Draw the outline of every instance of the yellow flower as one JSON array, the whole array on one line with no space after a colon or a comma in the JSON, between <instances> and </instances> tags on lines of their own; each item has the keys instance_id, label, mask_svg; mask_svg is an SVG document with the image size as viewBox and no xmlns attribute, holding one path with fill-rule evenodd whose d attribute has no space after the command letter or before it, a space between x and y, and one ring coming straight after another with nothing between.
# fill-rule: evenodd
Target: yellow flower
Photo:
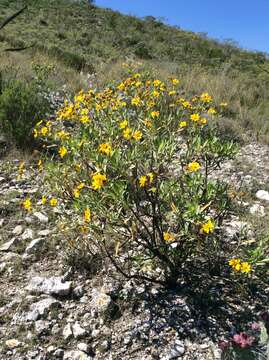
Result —
<instances>
[{"instance_id":1,"label":"yellow flower","mask_svg":"<svg viewBox=\"0 0 269 360\"><path fill-rule=\"evenodd\" d=\"M139 181L140 188L141 186L142 188L146 186L147 182L147 176L143 175L144 176L140 176Z\"/></svg>"},{"instance_id":2,"label":"yellow flower","mask_svg":"<svg viewBox=\"0 0 269 360\"><path fill-rule=\"evenodd\" d=\"M38 133L37 129L34 128L33 133L34 138L37 138L38 137Z\"/></svg>"},{"instance_id":3,"label":"yellow flower","mask_svg":"<svg viewBox=\"0 0 269 360\"><path fill-rule=\"evenodd\" d=\"M76 172L80 172L81 170L81 164L75 164L75 170Z\"/></svg>"},{"instance_id":4,"label":"yellow flower","mask_svg":"<svg viewBox=\"0 0 269 360\"><path fill-rule=\"evenodd\" d=\"M26 201L23 202L23 206L25 210L30 211L32 207L32 203L30 199L28 198L24 200Z\"/></svg>"},{"instance_id":5,"label":"yellow flower","mask_svg":"<svg viewBox=\"0 0 269 360\"><path fill-rule=\"evenodd\" d=\"M86 222L90 222L91 218L91 212L89 208L86 208L84 211L84 221Z\"/></svg>"},{"instance_id":6,"label":"yellow flower","mask_svg":"<svg viewBox=\"0 0 269 360\"><path fill-rule=\"evenodd\" d=\"M84 124L90 123L90 119L88 115L84 115L80 117L80 122Z\"/></svg>"},{"instance_id":7,"label":"yellow flower","mask_svg":"<svg viewBox=\"0 0 269 360\"><path fill-rule=\"evenodd\" d=\"M110 144L106 143L103 143L99 145L99 152L106 155L111 156L112 152L112 146L111 148Z\"/></svg>"},{"instance_id":8,"label":"yellow flower","mask_svg":"<svg viewBox=\"0 0 269 360\"><path fill-rule=\"evenodd\" d=\"M152 121L148 119L145 119L144 122L145 126L149 128L153 127L152 126Z\"/></svg>"},{"instance_id":9,"label":"yellow flower","mask_svg":"<svg viewBox=\"0 0 269 360\"><path fill-rule=\"evenodd\" d=\"M201 118L199 121L200 124L205 125L207 124L207 119L205 118Z\"/></svg>"},{"instance_id":10,"label":"yellow flower","mask_svg":"<svg viewBox=\"0 0 269 360\"><path fill-rule=\"evenodd\" d=\"M199 121L200 119L200 115L197 113L193 114L190 116L190 118L191 120L195 122Z\"/></svg>"},{"instance_id":11,"label":"yellow flower","mask_svg":"<svg viewBox=\"0 0 269 360\"><path fill-rule=\"evenodd\" d=\"M182 105L184 108L188 108L191 109L192 107L191 103L187 101L183 101Z\"/></svg>"},{"instance_id":12,"label":"yellow flower","mask_svg":"<svg viewBox=\"0 0 269 360\"><path fill-rule=\"evenodd\" d=\"M162 83L160 80L157 79L153 81L153 85L156 87L160 86Z\"/></svg>"},{"instance_id":13,"label":"yellow flower","mask_svg":"<svg viewBox=\"0 0 269 360\"><path fill-rule=\"evenodd\" d=\"M169 93L169 96L172 96L176 94L176 91L174 90L170 91L169 91L168 95Z\"/></svg>"},{"instance_id":14,"label":"yellow flower","mask_svg":"<svg viewBox=\"0 0 269 360\"><path fill-rule=\"evenodd\" d=\"M150 184L153 182L154 178L154 174L151 172L147 174L147 176L149 179Z\"/></svg>"},{"instance_id":15,"label":"yellow flower","mask_svg":"<svg viewBox=\"0 0 269 360\"><path fill-rule=\"evenodd\" d=\"M233 269L238 272L241 271L241 263L240 262L234 266Z\"/></svg>"},{"instance_id":16,"label":"yellow flower","mask_svg":"<svg viewBox=\"0 0 269 360\"><path fill-rule=\"evenodd\" d=\"M160 95L160 93L156 90L155 90L152 92L152 96L158 98Z\"/></svg>"},{"instance_id":17,"label":"yellow flower","mask_svg":"<svg viewBox=\"0 0 269 360\"><path fill-rule=\"evenodd\" d=\"M214 115L218 112L213 108L209 108L208 110L208 114Z\"/></svg>"},{"instance_id":18,"label":"yellow flower","mask_svg":"<svg viewBox=\"0 0 269 360\"><path fill-rule=\"evenodd\" d=\"M58 152L61 158L64 158L62 157L66 156L67 152L67 149L63 146L61 147L60 148Z\"/></svg>"},{"instance_id":19,"label":"yellow flower","mask_svg":"<svg viewBox=\"0 0 269 360\"><path fill-rule=\"evenodd\" d=\"M92 187L94 190L98 190L99 189L103 186L105 181L107 181L107 179L106 175L104 175L98 172L99 173L94 174L92 177Z\"/></svg>"},{"instance_id":20,"label":"yellow flower","mask_svg":"<svg viewBox=\"0 0 269 360\"><path fill-rule=\"evenodd\" d=\"M160 112L158 111L152 111L151 113L151 117L154 118L158 117L160 114Z\"/></svg>"},{"instance_id":21,"label":"yellow flower","mask_svg":"<svg viewBox=\"0 0 269 360\"><path fill-rule=\"evenodd\" d=\"M125 129L128 125L128 121L126 120L122 120L124 121L120 122L119 127L121 129Z\"/></svg>"},{"instance_id":22,"label":"yellow flower","mask_svg":"<svg viewBox=\"0 0 269 360\"><path fill-rule=\"evenodd\" d=\"M43 169L43 163L41 159L39 159L37 164L39 172L40 171L44 170Z\"/></svg>"},{"instance_id":23,"label":"yellow flower","mask_svg":"<svg viewBox=\"0 0 269 360\"><path fill-rule=\"evenodd\" d=\"M55 198L51 198L50 200L50 204L52 207L56 207L58 203L57 199Z\"/></svg>"},{"instance_id":24,"label":"yellow flower","mask_svg":"<svg viewBox=\"0 0 269 360\"><path fill-rule=\"evenodd\" d=\"M179 127L182 128L186 127L187 126L187 122L186 121L182 121L179 123Z\"/></svg>"},{"instance_id":25,"label":"yellow flower","mask_svg":"<svg viewBox=\"0 0 269 360\"><path fill-rule=\"evenodd\" d=\"M180 81L177 79L175 78L171 80L173 85L178 85Z\"/></svg>"},{"instance_id":26,"label":"yellow flower","mask_svg":"<svg viewBox=\"0 0 269 360\"><path fill-rule=\"evenodd\" d=\"M234 258L232 259L230 259L228 263L231 267L234 267L238 264L240 264L240 259Z\"/></svg>"},{"instance_id":27,"label":"yellow flower","mask_svg":"<svg viewBox=\"0 0 269 360\"><path fill-rule=\"evenodd\" d=\"M41 201L42 205L45 205L47 201L46 197L44 196L42 196Z\"/></svg>"},{"instance_id":28,"label":"yellow flower","mask_svg":"<svg viewBox=\"0 0 269 360\"><path fill-rule=\"evenodd\" d=\"M153 184L152 183L154 179L154 174L151 172L146 175L144 175L140 176L139 181L139 183L140 187L144 188L145 187L149 184Z\"/></svg>"},{"instance_id":29,"label":"yellow flower","mask_svg":"<svg viewBox=\"0 0 269 360\"><path fill-rule=\"evenodd\" d=\"M121 91L125 89L125 84L124 83L120 83L117 87L117 89Z\"/></svg>"},{"instance_id":30,"label":"yellow flower","mask_svg":"<svg viewBox=\"0 0 269 360\"><path fill-rule=\"evenodd\" d=\"M73 191L73 194L75 198L79 198L80 196L80 190L77 188L76 187Z\"/></svg>"},{"instance_id":31,"label":"yellow flower","mask_svg":"<svg viewBox=\"0 0 269 360\"><path fill-rule=\"evenodd\" d=\"M133 133L133 137L136 141L140 141L142 138L142 132L138 130L137 130Z\"/></svg>"},{"instance_id":32,"label":"yellow flower","mask_svg":"<svg viewBox=\"0 0 269 360\"><path fill-rule=\"evenodd\" d=\"M123 132L123 135L124 139L129 140L131 139L132 135L132 130L130 128L126 128Z\"/></svg>"},{"instance_id":33,"label":"yellow flower","mask_svg":"<svg viewBox=\"0 0 269 360\"><path fill-rule=\"evenodd\" d=\"M57 133L57 137L58 137L62 140L70 138L69 137L69 133L66 132L62 130L58 132Z\"/></svg>"},{"instance_id":34,"label":"yellow flower","mask_svg":"<svg viewBox=\"0 0 269 360\"><path fill-rule=\"evenodd\" d=\"M138 106L141 104L141 99L138 97L134 97L131 102L133 104L131 105Z\"/></svg>"},{"instance_id":35,"label":"yellow flower","mask_svg":"<svg viewBox=\"0 0 269 360\"><path fill-rule=\"evenodd\" d=\"M212 97L207 93L203 93L200 97L201 100L206 103L210 103L212 101Z\"/></svg>"},{"instance_id":36,"label":"yellow flower","mask_svg":"<svg viewBox=\"0 0 269 360\"><path fill-rule=\"evenodd\" d=\"M213 231L215 227L214 223L209 219L206 223L203 224L201 228L201 232L208 234L213 232Z\"/></svg>"},{"instance_id":37,"label":"yellow flower","mask_svg":"<svg viewBox=\"0 0 269 360\"><path fill-rule=\"evenodd\" d=\"M20 176L24 173L25 169L25 162L23 161L21 162L20 162L18 171Z\"/></svg>"},{"instance_id":38,"label":"yellow flower","mask_svg":"<svg viewBox=\"0 0 269 360\"><path fill-rule=\"evenodd\" d=\"M251 265L247 262L243 262L241 265L241 272L244 273L248 273L250 272L252 268Z\"/></svg>"},{"instance_id":39,"label":"yellow flower","mask_svg":"<svg viewBox=\"0 0 269 360\"><path fill-rule=\"evenodd\" d=\"M80 183L77 187L77 189L82 190L85 186L85 184L84 183Z\"/></svg>"},{"instance_id":40,"label":"yellow flower","mask_svg":"<svg viewBox=\"0 0 269 360\"><path fill-rule=\"evenodd\" d=\"M224 102L220 103L220 106L223 107L227 107L228 105L228 103L227 102Z\"/></svg>"},{"instance_id":41,"label":"yellow flower","mask_svg":"<svg viewBox=\"0 0 269 360\"><path fill-rule=\"evenodd\" d=\"M165 241L170 242L174 240L174 238L172 234L168 232L163 232L163 237Z\"/></svg>"},{"instance_id":42,"label":"yellow flower","mask_svg":"<svg viewBox=\"0 0 269 360\"><path fill-rule=\"evenodd\" d=\"M192 162L188 164L187 167L188 172L194 172L198 171L201 167L199 163L197 162Z\"/></svg>"},{"instance_id":43,"label":"yellow flower","mask_svg":"<svg viewBox=\"0 0 269 360\"><path fill-rule=\"evenodd\" d=\"M48 129L47 127L42 127L40 131L40 134L41 132L42 136L46 136L47 135L49 130Z\"/></svg>"}]
</instances>

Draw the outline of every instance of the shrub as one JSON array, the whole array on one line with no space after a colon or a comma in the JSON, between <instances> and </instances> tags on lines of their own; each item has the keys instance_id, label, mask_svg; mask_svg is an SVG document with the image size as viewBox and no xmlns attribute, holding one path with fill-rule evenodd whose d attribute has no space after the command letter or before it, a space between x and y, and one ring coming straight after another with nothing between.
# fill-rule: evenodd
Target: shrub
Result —
<instances>
[{"instance_id":1,"label":"shrub","mask_svg":"<svg viewBox=\"0 0 269 360\"><path fill-rule=\"evenodd\" d=\"M45 137L58 143L59 157L47 169L47 177L53 190L53 196L57 196L63 209L62 215L69 226L73 221L73 226L81 233L81 242L86 242L93 248L101 250L112 262L120 273L129 278L135 278L158 283L171 287L175 286L181 274L187 275L187 264L198 265L205 262L208 268L213 267L224 246L218 234L218 229L230 206L227 185L211 178L212 171L220 166L223 161L232 157L236 151L235 143L219 138L215 125L218 107L207 92L187 100L183 98L178 79L172 79L166 83L136 74L122 82L109 87L100 92L91 90L85 94L82 90L75 98L73 102L67 102L59 112L55 123L40 123L35 130L35 136ZM77 216L70 210L75 209Z\"/></svg>"},{"instance_id":2,"label":"shrub","mask_svg":"<svg viewBox=\"0 0 269 360\"><path fill-rule=\"evenodd\" d=\"M13 142L19 147L25 148L32 144L33 141L32 130L35 125L40 118L45 117L49 109L49 103L40 93L41 89L37 85L35 81L29 82L19 80L12 76L7 79L2 78L0 89L1 89L0 96L0 128L9 140Z\"/></svg>"}]
</instances>

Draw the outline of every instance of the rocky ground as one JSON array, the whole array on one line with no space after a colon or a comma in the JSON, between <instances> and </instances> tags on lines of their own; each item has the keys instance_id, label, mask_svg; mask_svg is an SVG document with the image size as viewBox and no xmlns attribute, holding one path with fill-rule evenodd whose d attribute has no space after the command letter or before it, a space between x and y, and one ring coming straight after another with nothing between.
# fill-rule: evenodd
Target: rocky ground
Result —
<instances>
[{"instance_id":1,"label":"rocky ground","mask_svg":"<svg viewBox=\"0 0 269 360\"><path fill-rule=\"evenodd\" d=\"M41 191L39 174L26 171L22 179L18 179L18 166L21 160L18 153L16 161L13 156L0 159L0 340L0 360L53 359L78 360L89 359L138 359L142 360L158 359L162 360L181 359L213 360L221 358L217 342L228 335L239 320L247 324L262 310L268 306L269 284L266 278L263 287L245 299L232 299L232 290L227 290L221 277L207 286L207 302L203 301L202 291L204 284L191 289L184 283L180 291L166 291L154 286L147 286L120 279L111 275L113 269L107 268L101 269L95 274L77 272L66 263L59 231L50 215L42 210L27 214L21 210L20 203L25 196ZM232 241L236 241L241 232L247 230L252 242L261 229L266 227L269 219L269 147L256 144L250 144L243 147L235 160L226 163L223 169L213 176L222 177L229 181L237 192L243 192L238 204L246 210L244 217L233 216L226 222L226 234Z\"/></svg>"}]
</instances>

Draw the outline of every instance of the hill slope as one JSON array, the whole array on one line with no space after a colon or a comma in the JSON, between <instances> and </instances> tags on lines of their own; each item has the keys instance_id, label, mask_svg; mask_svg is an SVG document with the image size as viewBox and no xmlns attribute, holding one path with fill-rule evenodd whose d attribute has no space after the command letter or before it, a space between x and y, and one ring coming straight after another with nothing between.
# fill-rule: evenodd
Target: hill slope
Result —
<instances>
[{"instance_id":1,"label":"hill slope","mask_svg":"<svg viewBox=\"0 0 269 360\"><path fill-rule=\"evenodd\" d=\"M152 17L147 17L143 20L135 17L125 16L112 10L99 8L84 1L76 2L71 1L39 0L29 2L28 10L19 17L1 33L1 39L6 40L15 46L23 44L35 43L39 48L43 48L57 55L68 56L71 63L79 68L86 64L94 66L95 62L99 60L112 60L131 55L144 59L185 63L189 65L198 64L207 67L215 67L225 64L234 69L253 72L257 71L257 65L263 65L267 62L265 54L244 51L228 43L222 44L216 41L204 38L195 33L183 31L178 28L168 26ZM1 14L0 19L24 5L25 1L14 1L0 0Z\"/></svg>"},{"instance_id":2,"label":"hill slope","mask_svg":"<svg viewBox=\"0 0 269 360\"><path fill-rule=\"evenodd\" d=\"M224 125L225 131L243 135L247 134L256 139L268 141L269 125L269 63L267 54L259 52L249 52L236 47L231 43L223 43L203 37L197 34L166 25L152 17L141 19L130 16L126 16L112 10L99 8L85 1L57 0L41 0L19 1L0 0L0 22L27 3L28 9L7 26L0 31L0 50L8 47L33 46L28 50L18 53L2 53L0 70L10 66L18 68L23 77L32 71L31 61L42 63L53 63L56 69L57 76L52 79L57 90L65 83L72 92L89 86L88 78L79 74L80 71L97 75L90 79L96 85L101 86L123 75L122 64L128 59L139 60L143 67L160 77L175 76L179 77L185 90L195 94L201 91L208 91L219 101L229 102L229 109Z\"/></svg>"}]
</instances>

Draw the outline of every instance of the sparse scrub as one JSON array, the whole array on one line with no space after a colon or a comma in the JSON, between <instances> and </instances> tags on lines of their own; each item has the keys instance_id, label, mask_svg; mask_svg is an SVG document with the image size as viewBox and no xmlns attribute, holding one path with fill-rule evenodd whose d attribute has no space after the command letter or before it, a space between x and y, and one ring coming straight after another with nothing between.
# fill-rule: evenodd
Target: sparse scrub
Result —
<instances>
[{"instance_id":1,"label":"sparse scrub","mask_svg":"<svg viewBox=\"0 0 269 360\"><path fill-rule=\"evenodd\" d=\"M0 129L10 141L20 148L33 147L33 142L32 129L40 118L45 117L49 110L49 103L41 94L42 90L34 80L29 83L17 79L16 76L4 74L1 80L0 107Z\"/></svg>"}]
</instances>

